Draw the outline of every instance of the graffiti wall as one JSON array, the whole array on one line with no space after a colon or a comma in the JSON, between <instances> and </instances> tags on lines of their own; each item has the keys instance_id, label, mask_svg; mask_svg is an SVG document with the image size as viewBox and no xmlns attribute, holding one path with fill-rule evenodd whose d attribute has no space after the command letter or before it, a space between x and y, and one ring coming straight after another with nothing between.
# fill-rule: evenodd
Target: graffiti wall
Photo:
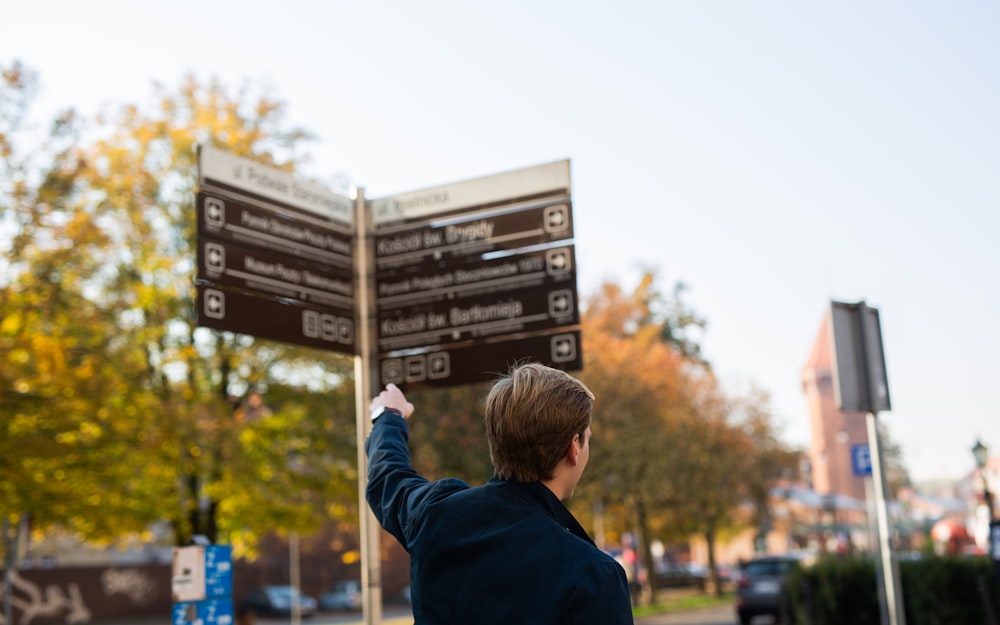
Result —
<instances>
[{"instance_id":1,"label":"graffiti wall","mask_svg":"<svg viewBox=\"0 0 1000 625\"><path fill-rule=\"evenodd\" d=\"M12 623L5 622L5 609L0 609L0 625L42 625L58 623L75 624L125 617L164 615L164 625L170 622L171 599L171 569L169 565L149 565L130 567L90 567L20 570L11 572ZM0 576L0 608L4 608L3 603L6 593Z\"/></svg>"}]
</instances>

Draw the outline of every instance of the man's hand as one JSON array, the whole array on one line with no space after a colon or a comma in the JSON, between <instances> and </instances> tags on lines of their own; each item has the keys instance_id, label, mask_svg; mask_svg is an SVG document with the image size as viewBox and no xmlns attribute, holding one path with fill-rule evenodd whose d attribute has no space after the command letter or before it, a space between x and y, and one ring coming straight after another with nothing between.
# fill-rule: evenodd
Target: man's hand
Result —
<instances>
[{"instance_id":1,"label":"man's hand","mask_svg":"<svg viewBox=\"0 0 1000 625\"><path fill-rule=\"evenodd\" d=\"M402 391L394 384L390 383L377 396L373 398L368 408L374 413L382 408L392 408L401 412L405 420L410 418L415 409L412 403L408 401Z\"/></svg>"}]
</instances>

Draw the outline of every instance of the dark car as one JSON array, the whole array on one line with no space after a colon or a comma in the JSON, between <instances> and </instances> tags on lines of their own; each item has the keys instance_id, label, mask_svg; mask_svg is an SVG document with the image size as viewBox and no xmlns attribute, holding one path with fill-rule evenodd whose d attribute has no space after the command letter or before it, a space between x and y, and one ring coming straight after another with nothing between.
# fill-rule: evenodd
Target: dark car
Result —
<instances>
[{"instance_id":1,"label":"dark car","mask_svg":"<svg viewBox=\"0 0 1000 625\"><path fill-rule=\"evenodd\" d=\"M321 594L319 601L319 606L322 611L353 611L362 609L362 590L360 581L352 580L338 582L331 591Z\"/></svg>"},{"instance_id":2,"label":"dark car","mask_svg":"<svg viewBox=\"0 0 1000 625\"><path fill-rule=\"evenodd\" d=\"M690 565L661 561L654 566L654 576L653 581L656 588L671 588L694 587L704 592L706 585L706 577L705 571Z\"/></svg>"},{"instance_id":3,"label":"dark car","mask_svg":"<svg viewBox=\"0 0 1000 625\"><path fill-rule=\"evenodd\" d=\"M751 560L741 567L741 571L736 575L736 611L741 625L748 625L756 615L770 615L779 623L786 615L783 606L783 597L787 575L799 565L799 559L789 556L761 556Z\"/></svg>"},{"instance_id":4,"label":"dark car","mask_svg":"<svg viewBox=\"0 0 1000 625\"><path fill-rule=\"evenodd\" d=\"M271 616L286 617L291 615L296 601L299 603L300 615L304 617L309 617L315 614L318 605L314 598L301 594L296 587L284 585L270 585L262 587L246 596L241 603L241 609L259 616Z\"/></svg>"}]
</instances>

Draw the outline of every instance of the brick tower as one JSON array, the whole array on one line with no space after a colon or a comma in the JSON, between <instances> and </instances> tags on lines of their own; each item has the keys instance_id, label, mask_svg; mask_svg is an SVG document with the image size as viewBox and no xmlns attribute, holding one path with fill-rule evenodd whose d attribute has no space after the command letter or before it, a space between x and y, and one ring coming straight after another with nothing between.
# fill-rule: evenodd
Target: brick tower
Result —
<instances>
[{"instance_id":1,"label":"brick tower","mask_svg":"<svg viewBox=\"0 0 1000 625\"><path fill-rule=\"evenodd\" d=\"M866 500L864 479L853 474L851 451L852 446L868 442L865 414L860 412L843 412L837 409L833 383L833 365L831 320L829 311L824 317L807 362L802 369L802 382L810 416L811 438L809 453L814 490L821 495L836 494L847 496L862 501Z\"/></svg>"}]
</instances>

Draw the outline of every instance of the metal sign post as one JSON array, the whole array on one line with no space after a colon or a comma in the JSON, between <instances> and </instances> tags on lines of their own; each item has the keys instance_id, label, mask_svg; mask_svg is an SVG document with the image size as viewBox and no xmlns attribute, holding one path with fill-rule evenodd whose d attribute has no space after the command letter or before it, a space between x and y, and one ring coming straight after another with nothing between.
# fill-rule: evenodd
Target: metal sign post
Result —
<instances>
[{"instance_id":1,"label":"metal sign post","mask_svg":"<svg viewBox=\"0 0 1000 625\"><path fill-rule=\"evenodd\" d=\"M364 198L364 190L360 187L357 192L355 219L360 234L357 241L355 265L358 269L357 295L358 313L358 353L355 357L355 385L360 537L361 550L363 618L365 625L375 625L381 622L382 599L380 545L380 527L366 501L367 470L368 466L365 443L371 428L371 423L368 405L375 392L373 380L378 379L372 372L376 358L374 342L373 277L372 266L371 237L367 235L368 213Z\"/></svg>"},{"instance_id":2,"label":"metal sign post","mask_svg":"<svg viewBox=\"0 0 1000 625\"><path fill-rule=\"evenodd\" d=\"M834 363L834 385L838 408L842 411L862 411L867 413L866 422L870 448L869 452L879 543L879 576L882 586L880 597L884 594L886 598L882 620L892 625L905 625L905 614L897 560L894 554L886 494L887 490L877 417L878 410L891 410L878 311L862 302L851 304L833 301L831 305L831 316Z\"/></svg>"}]
</instances>

